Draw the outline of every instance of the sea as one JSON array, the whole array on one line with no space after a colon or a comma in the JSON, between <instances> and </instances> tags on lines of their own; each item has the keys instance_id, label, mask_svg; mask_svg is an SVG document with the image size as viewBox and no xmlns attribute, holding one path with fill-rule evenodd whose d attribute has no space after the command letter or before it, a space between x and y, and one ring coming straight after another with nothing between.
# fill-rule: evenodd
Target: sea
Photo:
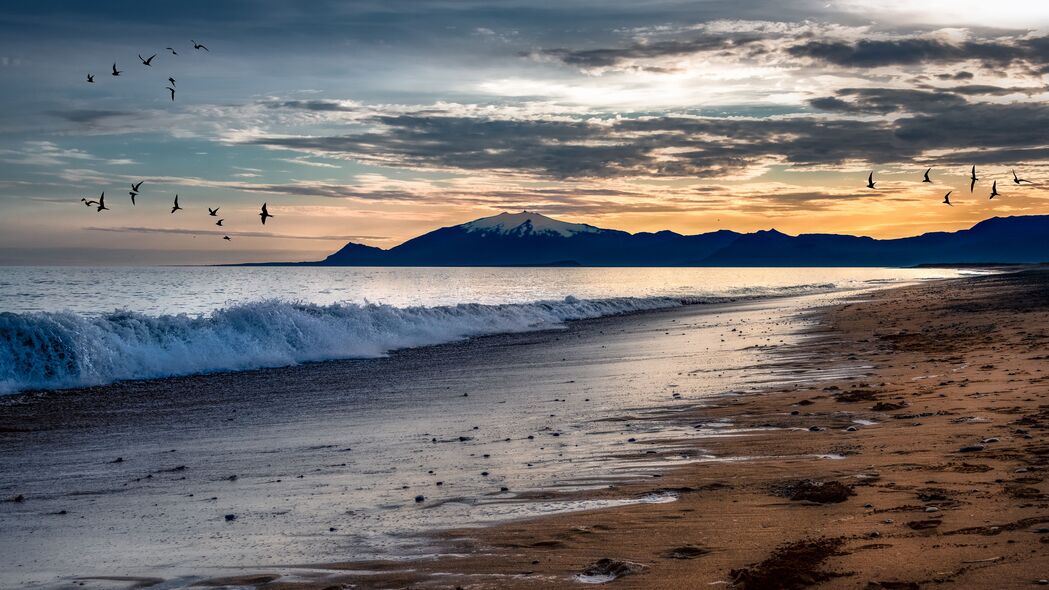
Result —
<instances>
[{"instance_id":1,"label":"sea","mask_svg":"<svg viewBox=\"0 0 1049 590\"><path fill-rule=\"evenodd\" d=\"M961 271L945 269L852 268L437 268L277 267L0 267L0 395L31 389L54 389L104 385L115 381L287 366L310 361L379 357L399 349L438 344L476 336L554 328L567 321L679 306L853 290L956 276Z\"/></svg>"}]
</instances>

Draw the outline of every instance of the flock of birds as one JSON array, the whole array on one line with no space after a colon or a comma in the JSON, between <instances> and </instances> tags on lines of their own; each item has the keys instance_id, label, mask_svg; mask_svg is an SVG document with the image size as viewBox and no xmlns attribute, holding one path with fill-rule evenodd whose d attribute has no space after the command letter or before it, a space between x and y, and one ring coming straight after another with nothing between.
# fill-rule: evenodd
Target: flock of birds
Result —
<instances>
[{"instance_id":1,"label":"flock of birds","mask_svg":"<svg viewBox=\"0 0 1049 590\"><path fill-rule=\"evenodd\" d=\"M973 192L976 184L979 179L977 176L976 167L977 166L973 165L970 174L970 192ZM1012 179L1015 185L1020 185L1024 183L1033 184L1030 180L1019 178L1014 169L1012 170ZM992 187L989 200L1002 195L997 190L997 180L992 182ZM867 182L867 188L871 189L875 189L876 182L874 180L872 171L868 177ZM953 192L953 190L946 192L942 203L952 207L953 205L950 200L950 196ZM923 175L922 183L933 183L929 176L932 168L928 168Z\"/></svg>"},{"instance_id":2,"label":"flock of birds","mask_svg":"<svg viewBox=\"0 0 1049 590\"><path fill-rule=\"evenodd\" d=\"M105 191L103 191L97 200L81 198L81 202L88 207L95 207L97 212L110 210L105 203ZM133 207L136 205L136 198L140 193L144 180L132 184L129 193ZM172 75L167 78L170 85L165 87L170 93L170 100L175 101L176 81ZM138 57L144 67L153 67L152 61L157 57L156 52L147 58L138 53ZM264 226L268 218L275 217L268 212L265 201L261 206L260 219ZM179 197L176 193L171 211L172 214L184 210L179 203ZM193 50L211 52L208 48L192 39ZM111 76L119 76L124 72L118 69L117 62L113 62ZM219 207L212 208L208 207L210 217L218 217ZM89 72L86 79L87 83L95 83L95 75ZM178 51L171 46L165 49L175 56L179 55ZM223 227L224 218L220 218L215 222L216 226ZM228 235L224 235L222 239L226 241L232 241Z\"/></svg>"}]
</instances>

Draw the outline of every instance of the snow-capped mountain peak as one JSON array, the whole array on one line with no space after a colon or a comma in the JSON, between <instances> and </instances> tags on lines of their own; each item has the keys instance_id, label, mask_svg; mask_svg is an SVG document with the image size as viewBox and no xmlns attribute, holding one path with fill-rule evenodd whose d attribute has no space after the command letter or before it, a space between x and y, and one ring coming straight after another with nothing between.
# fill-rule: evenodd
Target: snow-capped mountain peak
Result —
<instances>
[{"instance_id":1,"label":"snow-capped mountain peak","mask_svg":"<svg viewBox=\"0 0 1049 590\"><path fill-rule=\"evenodd\" d=\"M555 234L566 238L579 233L595 233L603 231L596 227L584 224L576 224L564 222L533 212L523 211L519 213L501 213L494 216L479 219L460 225L464 230L471 232L486 232L520 236L538 234Z\"/></svg>"}]
</instances>

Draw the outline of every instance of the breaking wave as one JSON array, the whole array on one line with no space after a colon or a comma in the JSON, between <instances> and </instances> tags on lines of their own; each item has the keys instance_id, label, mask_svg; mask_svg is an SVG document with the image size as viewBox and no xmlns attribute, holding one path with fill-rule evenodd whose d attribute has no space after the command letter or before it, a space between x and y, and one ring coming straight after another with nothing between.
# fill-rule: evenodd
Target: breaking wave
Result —
<instances>
[{"instance_id":1,"label":"breaking wave","mask_svg":"<svg viewBox=\"0 0 1049 590\"><path fill-rule=\"evenodd\" d=\"M95 317L66 312L0 313L0 394L29 389L51 389L101 385L121 380L156 378L219 371L287 366L309 361L378 357L397 349L438 344L475 336L551 328L568 321L734 299L730 298L683 298L667 297L587 299L568 297L562 300L500 305L471 304L402 308L381 304L345 304L319 305L272 300L236 305L198 316L178 315L153 316L129 311L119 311ZM808 285L810 290L828 285Z\"/></svg>"}]
</instances>

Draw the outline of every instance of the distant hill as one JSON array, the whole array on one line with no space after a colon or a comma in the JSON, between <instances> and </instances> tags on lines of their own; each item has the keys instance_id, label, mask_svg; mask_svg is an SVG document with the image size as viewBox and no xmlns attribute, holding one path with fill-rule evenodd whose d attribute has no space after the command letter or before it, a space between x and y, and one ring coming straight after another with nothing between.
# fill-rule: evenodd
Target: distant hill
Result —
<instances>
[{"instance_id":1,"label":"distant hill","mask_svg":"<svg viewBox=\"0 0 1049 590\"><path fill-rule=\"evenodd\" d=\"M786 235L773 229L744 234L726 230L694 235L683 235L668 231L632 233L561 221L536 213L527 212L505 213L426 233L387 250L351 242L322 261L289 264L320 266L911 266L923 264L1010 263L1032 263L1049 261L1049 216L1023 216L987 219L964 231L928 233L913 237L883 240L847 235L825 234ZM290 263L262 263L282 266Z\"/></svg>"}]
</instances>

